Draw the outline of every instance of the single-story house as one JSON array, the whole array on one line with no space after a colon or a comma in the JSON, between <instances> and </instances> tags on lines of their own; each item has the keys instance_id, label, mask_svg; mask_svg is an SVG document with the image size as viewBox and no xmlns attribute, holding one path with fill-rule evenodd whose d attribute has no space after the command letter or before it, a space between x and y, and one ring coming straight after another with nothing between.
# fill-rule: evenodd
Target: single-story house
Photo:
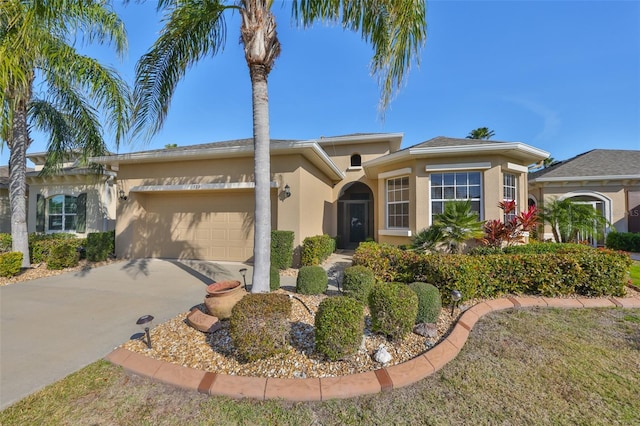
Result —
<instances>
[{"instance_id":1,"label":"single-story house","mask_svg":"<svg viewBox=\"0 0 640 426\"><path fill-rule=\"evenodd\" d=\"M504 199L515 200L519 206L527 206L527 166L547 158L549 153L523 143L438 137L401 150L402 133L358 134L309 140L271 140L272 229L294 231L294 245L299 246L305 237L326 234L337 237L339 248L355 248L359 242L369 239L394 244L410 244L412 235L431 224L434 215L441 212L445 201L469 199L481 219L503 219L498 203ZM117 200L116 255L125 258L186 258L212 260L250 261L253 255L254 171L252 138L107 156L92 159L108 171L117 172L118 187L123 193Z\"/></svg>"},{"instance_id":2,"label":"single-story house","mask_svg":"<svg viewBox=\"0 0 640 426\"><path fill-rule=\"evenodd\" d=\"M72 233L82 236L92 232L101 232L115 229L115 221L117 190L115 183L115 172L108 170L99 171L79 164L76 158L71 158L62 165L60 171L53 175L41 176L41 172L47 157L47 152L40 152L27 154L27 158L35 165L34 170L27 172L26 178L29 189L27 226L28 232L55 233L59 232Z\"/></svg>"},{"instance_id":3,"label":"single-story house","mask_svg":"<svg viewBox=\"0 0 640 426\"><path fill-rule=\"evenodd\" d=\"M595 149L566 160L555 163L549 167L532 173L529 177L529 200L540 208L550 201L568 199L591 205L605 217L618 232L640 232L640 150L621 150ZM552 239L551 228L546 224L544 231L544 239ZM603 244L602 238L598 241L592 241L593 244ZM605 232L612 231L610 226Z\"/></svg>"}]
</instances>

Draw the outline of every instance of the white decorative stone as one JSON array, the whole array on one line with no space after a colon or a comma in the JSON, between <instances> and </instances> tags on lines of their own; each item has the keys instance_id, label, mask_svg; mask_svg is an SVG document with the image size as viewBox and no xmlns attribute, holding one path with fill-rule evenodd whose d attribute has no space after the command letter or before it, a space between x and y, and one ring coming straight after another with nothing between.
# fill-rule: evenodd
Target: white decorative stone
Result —
<instances>
[{"instance_id":1,"label":"white decorative stone","mask_svg":"<svg viewBox=\"0 0 640 426\"><path fill-rule=\"evenodd\" d=\"M390 362L392 358L385 346L381 345L380 345L378 349L375 353L374 356L374 360L382 364L386 364Z\"/></svg>"}]
</instances>

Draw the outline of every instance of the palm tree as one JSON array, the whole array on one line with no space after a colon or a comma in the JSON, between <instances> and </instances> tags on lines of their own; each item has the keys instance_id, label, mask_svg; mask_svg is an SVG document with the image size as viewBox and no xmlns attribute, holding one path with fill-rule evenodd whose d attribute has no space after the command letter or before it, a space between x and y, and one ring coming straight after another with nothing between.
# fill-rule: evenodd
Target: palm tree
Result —
<instances>
[{"instance_id":1,"label":"palm tree","mask_svg":"<svg viewBox=\"0 0 640 426\"><path fill-rule=\"evenodd\" d=\"M2 106L0 133L2 144L6 144L10 151L9 167L10 177L11 230L14 250L23 253L23 267L30 267L26 217L26 152L31 142L29 133L32 127L49 133L48 159L43 172L48 173L55 171L67 154L72 151L78 153L85 162L91 156L103 154L106 148L100 119L106 117L107 122L113 127L116 145L125 133L129 115L128 88L113 70L104 67L92 58L80 54L74 47L76 33L83 34L85 40L113 43L118 53L123 53L126 47L126 36L123 24L103 1L23 0L4 0L0 9L0 99ZM36 79L44 81L43 91L37 90L34 85Z\"/></svg>"},{"instance_id":2,"label":"palm tree","mask_svg":"<svg viewBox=\"0 0 640 426\"><path fill-rule=\"evenodd\" d=\"M562 200L553 200L545 205L541 217L542 221L550 225L555 242L560 243L573 242L577 242L579 236L596 237L603 235L605 228L609 223L593 206L573 201L569 198Z\"/></svg>"},{"instance_id":3,"label":"palm tree","mask_svg":"<svg viewBox=\"0 0 640 426\"><path fill-rule=\"evenodd\" d=\"M476 213L471 210L471 203L468 199L467 201L450 201L445 203L444 212L436 215L432 227L439 231L431 231L438 234L440 242L444 242L451 253L462 253L462 243L470 239L474 239L481 238L484 234L483 227L483 223L479 221Z\"/></svg>"},{"instance_id":4,"label":"palm tree","mask_svg":"<svg viewBox=\"0 0 640 426\"><path fill-rule=\"evenodd\" d=\"M277 36L275 17L271 9L274 0L159 0L159 7L165 11L164 26L159 37L152 47L140 60L137 67L135 97L137 103L134 127L136 131L148 130L147 135L151 136L161 129L176 85L190 67L207 56L214 56L222 50L226 41L225 13L238 11L242 19L240 32L252 86L255 191L253 292L269 292L271 218L270 213L270 140L267 78L280 52L280 43ZM372 71L378 78L381 89L380 110L384 111L396 90L401 86L412 61L419 60L419 52L426 39L425 0L381 0L362 2L327 0L293 0L292 13L299 25L307 27L318 21L339 23L344 28L361 33L364 40L372 44L374 53L371 65Z\"/></svg>"},{"instance_id":5,"label":"palm tree","mask_svg":"<svg viewBox=\"0 0 640 426\"><path fill-rule=\"evenodd\" d=\"M481 127L471 131L466 137L466 138L471 139L479 139L488 140L495 135L495 132L486 127Z\"/></svg>"}]
</instances>

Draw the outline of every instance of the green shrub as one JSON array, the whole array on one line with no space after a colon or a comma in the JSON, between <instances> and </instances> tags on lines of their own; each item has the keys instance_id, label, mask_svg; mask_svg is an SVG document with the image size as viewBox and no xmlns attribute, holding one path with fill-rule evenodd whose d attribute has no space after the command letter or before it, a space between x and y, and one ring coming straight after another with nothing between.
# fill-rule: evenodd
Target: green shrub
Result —
<instances>
[{"instance_id":1,"label":"green shrub","mask_svg":"<svg viewBox=\"0 0 640 426\"><path fill-rule=\"evenodd\" d=\"M258 293L246 295L233 307L229 325L231 339L241 361L253 361L266 358L286 351L290 329L289 317L291 313L291 303L288 295L277 293Z\"/></svg>"},{"instance_id":2,"label":"green shrub","mask_svg":"<svg viewBox=\"0 0 640 426\"><path fill-rule=\"evenodd\" d=\"M299 269L296 282L296 292L301 294L314 295L324 293L328 287L328 276L326 271L320 266L304 266Z\"/></svg>"},{"instance_id":3,"label":"green shrub","mask_svg":"<svg viewBox=\"0 0 640 426\"><path fill-rule=\"evenodd\" d=\"M314 321L316 350L331 360L335 361L356 353L361 343L364 330L364 306L355 299L348 297L330 297L323 300L319 305Z\"/></svg>"},{"instance_id":4,"label":"green shrub","mask_svg":"<svg viewBox=\"0 0 640 426\"><path fill-rule=\"evenodd\" d=\"M82 246L86 246L86 239L78 239L75 235L66 233L44 234L36 234L29 234L29 242L30 258L32 263L37 263L46 262L53 247L59 244L74 244L78 250Z\"/></svg>"},{"instance_id":5,"label":"green shrub","mask_svg":"<svg viewBox=\"0 0 640 426\"><path fill-rule=\"evenodd\" d=\"M0 253L4 253L9 252L12 250L12 239L11 234L7 233L0 233Z\"/></svg>"},{"instance_id":6,"label":"green shrub","mask_svg":"<svg viewBox=\"0 0 640 426\"><path fill-rule=\"evenodd\" d=\"M271 230L271 265L278 269L286 269L291 267L293 262L293 251L294 231Z\"/></svg>"},{"instance_id":7,"label":"green shrub","mask_svg":"<svg viewBox=\"0 0 640 426\"><path fill-rule=\"evenodd\" d=\"M271 266L270 271L270 291L274 291L280 288L280 280L279 269L273 266Z\"/></svg>"},{"instance_id":8,"label":"green shrub","mask_svg":"<svg viewBox=\"0 0 640 426\"><path fill-rule=\"evenodd\" d=\"M56 244L52 245L46 259L47 269L56 270L77 266L80 258L79 247L76 242L68 241L57 241Z\"/></svg>"},{"instance_id":9,"label":"green shrub","mask_svg":"<svg viewBox=\"0 0 640 426\"><path fill-rule=\"evenodd\" d=\"M94 262L103 261L107 260L109 256L113 254L115 250L115 231L91 233L87 234L86 255L88 260Z\"/></svg>"},{"instance_id":10,"label":"green shrub","mask_svg":"<svg viewBox=\"0 0 640 426\"><path fill-rule=\"evenodd\" d=\"M617 250L621 250L631 252L640 252L640 233L634 233L612 232L607 235L605 244L607 248Z\"/></svg>"},{"instance_id":11,"label":"green shrub","mask_svg":"<svg viewBox=\"0 0 640 426\"><path fill-rule=\"evenodd\" d=\"M336 244L335 240L328 235L321 235L304 238L301 253L301 266L309 266L318 265L328 258L335 250Z\"/></svg>"},{"instance_id":12,"label":"green shrub","mask_svg":"<svg viewBox=\"0 0 640 426\"><path fill-rule=\"evenodd\" d=\"M432 284L420 282L414 282L408 286L415 292L418 297L418 311L416 319L416 323L437 323L441 311L442 305L440 293L438 289Z\"/></svg>"},{"instance_id":13,"label":"green shrub","mask_svg":"<svg viewBox=\"0 0 640 426\"><path fill-rule=\"evenodd\" d=\"M411 332L416 320L418 311L418 295L404 283L375 283L371 291L369 297L369 306L371 314L372 327L372 331L383 334L393 340L399 340Z\"/></svg>"},{"instance_id":14,"label":"green shrub","mask_svg":"<svg viewBox=\"0 0 640 426\"><path fill-rule=\"evenodd\" d=\"M11 277L16 275L20 272L22 264L23 258L23 252L7 252L5 253L0 253L0 276L5 277Z\"/></svg>"},{"instance_id":15,"label":"green shrub","mask_svg":"<svg viewBox=\"0 0 640 426\"><path fill-rule=\"evenodd\" d=\"M584 252L592 250L592 247L584 244L570 243L541 243L535 242L529 244L515 245L503 248L503 252L507 254L536 254L555 253L559 254L578 253Z\"/></svg>"},{"instance_id":16,"label":"green shrub","mask_svg":"<svg viewBox=\"0 0 640 426\"><path fill-rule=\"evenodd\" d=\"M366 305L368 300L368 296L375 281L373 273L370 269L360 265L345 268L342 285L342 290L345 295L352 297L357 300Z\"/></svg>"}]
</instances>

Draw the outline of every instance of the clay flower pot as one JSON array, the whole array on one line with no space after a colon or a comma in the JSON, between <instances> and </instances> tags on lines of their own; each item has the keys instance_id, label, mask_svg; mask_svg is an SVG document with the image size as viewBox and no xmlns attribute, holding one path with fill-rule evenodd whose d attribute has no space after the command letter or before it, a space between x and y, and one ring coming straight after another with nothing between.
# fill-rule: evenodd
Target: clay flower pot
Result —
<instances>
[{"instance_id":1,"label":"clay flower pot","mask_svg":"<svg viewBox=\"0 0 640 426\"><path fill-rule=\"evenodd\" d=\"M205 304L210 315L212 315L221 319L230 318L232 309L238 301L242 299L247 293L239 281L228 280L214 283L207 287L207 295L205 298Z\"/></svg>"}]
</instances>

